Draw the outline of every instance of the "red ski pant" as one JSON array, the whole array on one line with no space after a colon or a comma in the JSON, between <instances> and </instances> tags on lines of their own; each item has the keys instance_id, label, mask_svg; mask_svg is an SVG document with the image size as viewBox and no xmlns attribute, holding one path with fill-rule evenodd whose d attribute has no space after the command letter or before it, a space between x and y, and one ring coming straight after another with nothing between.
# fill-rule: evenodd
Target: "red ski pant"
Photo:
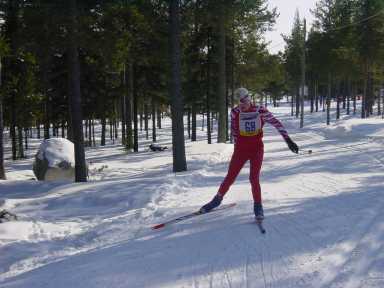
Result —
<instances>
[{"instance_id":1,"label":"red ski pant","mask_svg":"<svg viewBox=\"0 0 384 288\"><path fill-rule=\"evenodd\" d=\"M234 182L240 171L246 162L250 159L250 173L249 178L252 188L252 192L253 198L255 203L262 203L261 194L261 189L259 179L260 172L262 164L264 151L262 143L256 147L251 147L254 149L248 149L240 147L236 147L233 154L229 165L228 172L225 178L221 184L218 193L222 196L224 196Z\"/></svg>"}]
</instances>

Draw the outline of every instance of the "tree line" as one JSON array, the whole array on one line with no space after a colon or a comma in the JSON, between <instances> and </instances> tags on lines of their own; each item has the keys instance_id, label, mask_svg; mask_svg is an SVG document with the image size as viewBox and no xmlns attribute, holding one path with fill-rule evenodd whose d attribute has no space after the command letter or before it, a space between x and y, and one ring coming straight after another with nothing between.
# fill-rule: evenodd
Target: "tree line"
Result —
<instances>
[{"instance_id":1,"label":"tree line","mask_svg":"<svg viewBox=\"0 0 384 288\"><path fill-rule=\"evenodd\" d=\"M218 121L217 142L229 141L228 108L235 104L233 93L235 87L246 86L261 103L269 97L275 105L285 95L291 95L292 113L298 117L305 97L311 101L311 112L322 110L329 112L332 98L337 101L338 117L342 108L356 112L356 95L363 94L362 118L372 115L374 101L381 101L376 92L383 81L383 2L379 0L320 0L313 12L316 18L313 28L307 34L304 22L297 13L291 35L285 35L286 50L275 55L269 52L264 38L265 32L272 28L278 14L275 8L270 8L267 0L74 0L68 1L50 0L0 0L0 61L1 65L0 110L0 178L5 179L4 162L3 129L9 130L12 160L24 158L29 136L48 138L57 136L66 137L75 143L76 181L86 181L84 146L95 146L95 124L100 122L101 134L100 145L105 145L108 136L113 140L119 139L127 151L138 152L139 130L144 126L147 139L157 140L157 130L161 128L162 115L170 114L172 120L173 168L174 172L186 170L183 115L188 115L188 136L196 142L197 114L203 114L206 120L207 142L212 144L213 116ZM304 96L304 86L308 86L308 96ZM149 136L149 125L153 132Z\"/></svg>"},{"instance_id":2,"label":"tree line","mask_svg":"<svg viewBox=\"0 0 384 288\"><path fill-rule=\"evenodd\" d=\"M28 138L34 130L37 137L65 136L75 143L76 165L84 162L84 145L94 145L94 123L99 120L101 127L101 145L105 145L108 123L113 138L121 137L122 143L128 151L138 151L138 127L143 118L147 129L148 119L152 119L152 138L156 142L156 128L161 128L160 115L170 111L172 116L173 136L174 151L174 171L186 170L184 145L183 114L188 113L191 119L190 133L192 142L196 140L196 114L204 113L207 120L207 137L211 143L212 129L211 125L212 115L216 115L219 120L218 142L224 142L229 139L226 107L233 105L233 97L229 96L234 86L245 85L252 90L267 90L274 78L268 71L277 69L262 63L269 62L280 65L275 56L269 54L262 36L271 27L277 14L275 9L269 9L267 1L201 1L122 0L118 1L74 0L69 1L49 0L0 0L1 28L0 50L2 65L1 102L2 108L0 133L3 137L3 127L9 128L13 160L23 158ZM85 181L84 166L79 164L78 181ZM252 75L259 67L263 67L265 75L257 77ZM2 145L0 153L3 158L4 150ZM2 163L2 175L4 179L4 167Z\"/></svg>"},{"instance_id":3,"label":"tree line","mask_svg":"<svg viewBox=\"0 0 384 288\"><path fill-rule=\"evenodd\" d=\"M322 110L327 112L327 124L330 124L330 117L331 99L336 101L336 119L339 119L343 108L347 114L357 113L356 103L358 98L362 98L360 114L363 119L374 114L381 115L383 111L384 65L384 2L380 0L319 0L312 12L315 17L314 23L308 34L305 28L305 19L301 19L297 11L295 18L294 25L290 35L285 36L286 47L284 55L285 69L287 73L287 84L291 94L296 98L292 102L292 115L300 116L303 112L300 106L300 99L304 98L301 91L303 75L305 75L308 88L308 98L311 102L311 112ZM374 104L377 104L377 111L373 111Z\"/></svg>"}]
</instances>

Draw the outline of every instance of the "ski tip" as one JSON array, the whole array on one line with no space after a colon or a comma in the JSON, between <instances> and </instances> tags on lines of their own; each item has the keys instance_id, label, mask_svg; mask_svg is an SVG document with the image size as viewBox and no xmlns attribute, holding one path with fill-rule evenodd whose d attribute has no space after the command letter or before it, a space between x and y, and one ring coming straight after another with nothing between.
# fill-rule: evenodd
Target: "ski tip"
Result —
<instances>
[{"instance_id":1,"label":"ski tip","mask_svg":"<svg viewBox=\"0 0 384 288\"><path fill-rule=\"evenodd\" d=\"M165 224L159 224L154 226L151 228L154 230L161 228L165 226Z\"/></svg>"},{"instance_id":2,"label":"ski tip","mask_svg":"<svg viewBox=\"0 0 384 288\"><path fill-rule=\"evenodd\" d=\"M263 226L262 223L263 222L256 221L256 223L261 233L264 234L266 233L266 231Z\"/></svg>"}]
</instances>

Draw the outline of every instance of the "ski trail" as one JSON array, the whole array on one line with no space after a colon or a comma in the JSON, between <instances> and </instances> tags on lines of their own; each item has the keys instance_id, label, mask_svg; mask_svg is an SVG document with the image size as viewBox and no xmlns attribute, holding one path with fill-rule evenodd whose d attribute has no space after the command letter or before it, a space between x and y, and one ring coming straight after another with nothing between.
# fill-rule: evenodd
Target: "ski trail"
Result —
<instances>
[{"instance_id":1,"label":"ski trail","mask_svg":"<svg viewBox=\"0 0 384 288\"><path fill-rule=\"evenodd\" d=\"M314 287L323 288L327 288L331 287L338 288L351 288L364 287L359 284L361 279L366 279L371 265L378 256L382 257L378 259L384 261L384 259L380 254L383 248L384 233L383 214L384 205L383 201L378 201L377 205L373 207L371 215L366 215L360 222L355 224L352 235L345 235L339 240L340 244L336 244L330 247L318 254L318 258L327 259L319 263L322 269L318 268L319 275L315 275Z\"/></svg>"},{"instance_id":2,"label":"ski trail","mask_svg":"<svg viewBox=\"0 0 384 288\"><path fill-rule=\"evenodd\" d=\"M265 273L264 264L264 260L263 251L261 251L260 254L260 267L262 274L264 284L264 288L267 288L267 282Z\"/></svg>"},{"instance_id":3,"label":"ski trail","mask_svg":"<svg viewBox=\"0 0 384 288\"><path fill-rule=\"evenodd\" d=\"M294 278L301 279L303 275L301 267L303 261L306 262L311 262L311 257L307 255L302 260L295 255L301 254L301 250L308 248L302 243L297 241L297 237L292 237L292 233L284 234L276 227L287 227L288 224L280 222L272 222L267 224L271 231L270 231L269 235L271 235L269 239L265 239L265 245L271 246L270 251L273 250L276 260L271 263L271 270L273 265L276 266L278 270L274 274L274 283L270 286L284 287L289 287L296 288L299 286L298 279L295 283ZM309 287L305 285L299 287L303 287ZM277 221L281 220L279 217ZM284 229L285 231L290 229ZM283 241L280 239L286 239ZM283 282L283 286L281 286Z\"/></svg>"},{"instance_id":4,"label":"ski trail","mask_svg":"<svg viewBox=\"0 0 384 288\"><path fill-rule=\"evenodd\" d=\"M274 285L277 281L276 277L275 279L274 266L275 264L272 258L272 254L273 249L268 243L267 237L262 237L263 249L262 247L264 253L264 250L267 256L268 254L268 259L267 263L269 263L269 271L270 279L271 279L269 287L272 288L276 285ZM262 235L265 236L267 235Z\"/></svg>"},{"instance_id":5,"label":"ski trail","mask_svg":"<svg viewBox=\"0 0 384 288\"><path fill-rule=\"evenodd\" d=\"M247 253L246 258L244 273L244 281L246 286L244 287L248 288L250 287L249 270L249 256Z\"/></svg>"},{"instance_id":6,"label":"ski trail","mask_svg":"<svg viewBox=\"0 0 384 288\"><path fill-rule=\"evenodd\" d=\"M367 285L363 283L370 279L369 275L370 269L375 259L380 256L380 252L383 252L384 228L384 218L381 212L384 207L384 204L379 211L378 209L376 216L369 225L369 229L364 233L362 238L358 241L349 255L340 272L332 281L329 287L340 287L351 288L366 287ZM380 259L384 261L384 258Z\"/></svg>"},{"instance_id":7,"label":"ski trail","mask_svg":"<svg viewBox=\"0 0 384 288\"><path fill-rule=\"evenodd\" d=\"M231 288L232 288L232 282L230 277L226 268L225 267L224 274L228 287Z\"/></svg>"}]
</instances>

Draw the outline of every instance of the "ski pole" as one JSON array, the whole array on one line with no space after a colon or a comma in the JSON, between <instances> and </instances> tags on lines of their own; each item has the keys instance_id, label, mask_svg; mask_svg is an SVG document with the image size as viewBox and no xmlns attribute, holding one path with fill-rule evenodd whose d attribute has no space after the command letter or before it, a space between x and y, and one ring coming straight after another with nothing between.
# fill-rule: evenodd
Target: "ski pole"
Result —
<instances>
[{"instance_id":1,"label":"ski pole","mask_svg":"<svg viewBox=\"0 0 384 288\"><path fill-rule=\"evenodd\" d=\"M343 149L347 149L347 150L352 148L358 146L371 143L371 141L365 141L367 142L363 142L355 144L341 146L337 146L333 148L329 148L317 150L316 151L315 150L316 154L325 152L339 150ZM313 152L314 151L310 149L308 150L299 150L299 154L301 155L312 154Z\"/></svg>"}]
</instances>

